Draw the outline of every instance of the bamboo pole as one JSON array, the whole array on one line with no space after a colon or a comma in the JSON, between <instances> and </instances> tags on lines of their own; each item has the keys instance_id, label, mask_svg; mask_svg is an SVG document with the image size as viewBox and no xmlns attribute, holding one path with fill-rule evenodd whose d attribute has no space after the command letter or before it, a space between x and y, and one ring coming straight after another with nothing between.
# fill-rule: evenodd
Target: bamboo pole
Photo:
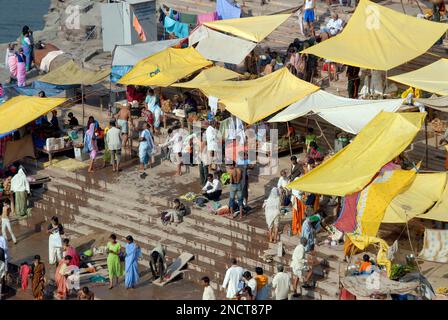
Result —
<instances>
[{"instance_id":1,"label":"bamboo pole","mask_svg":"<svg viewBox=\"0 0 448 320\"><path fill-rule=\"evenodd\" d=\"M427 117L425 117L425 165L428 170L428 157L429 153L428 146L428 138L427 121Z\"/></svg>"}]
</instances>

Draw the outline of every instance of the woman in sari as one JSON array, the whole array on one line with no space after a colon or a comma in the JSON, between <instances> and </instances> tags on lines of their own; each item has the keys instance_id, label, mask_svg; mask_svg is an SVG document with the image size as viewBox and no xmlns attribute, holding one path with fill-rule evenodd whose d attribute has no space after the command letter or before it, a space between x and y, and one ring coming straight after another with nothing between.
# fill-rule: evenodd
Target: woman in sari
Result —
<instances>
[{"instance_id":1,"label":"woman in sari","mask_svg":"<svg viewBox=\"0 0 448 320\"><path fill-rule=\"evenodd\" d=\"M135 244L133 237L129 235L126 238L127 243L125 249L126 254L125 259L125 285L126 289L133 289L135 285L139 280L138 265L138 260L141 255L141 251L140 247Z\"/></svg>"},{"instance_id":2,"label":"woman in sari","mask_svg":"<svg viewBox=\"0 0 448 320\"><path fill-rule=\"evenodd\" d=\"M72 258L69 265L72 266L72 265L75 266L79 267L80 265L80 258L76 250L73 246L70 245L69 240L70 239L65 238L63 241L63 256L71 256Z\"/></svg>"},{"instance_id":3,"label":"woman in sari","mask_svg":"<svg viewBox=\"0 0 448 320\"><path fill-rule=\"evenodd\" d=\"M263 207L265 210L265 214L266 222L268 226L269 230L269 242L276 243L278 238L278 228L280 212L280 197L279 192L277 188L273 188L270 194L268 199L264 202Z\"/></svg>"},{"instance_id":4,"label":"woman in sari","mask_svg":"<svg viewBox=\"0 0 448 320\"><path fill-rule=\"evenodd\" d=\"M89 128L85 135L84 140L84 151L88 152L90 156L91 161L88 170L88 172L93 172L94 170L94 162L98 151L97 140L95 133L95 123L90 123Z\"/></svg>"},{"instance_id":5,"label":"woman in sari","mask_svg":"<svg viewBox=\"0 0 448 320\"><path fill-rule=\"evenodd\" d=\"M320 228L320 217L317 215L313 215L307 218L306 218L304 222L303 221L301 237L307 239L307 244L305 248L306 253L315 251L314 250L315 244L315 237L316 233Z\"/></svg>"},{"instance_id":6,"label":"woman in sari","mask_svg":"<svg viewBox=\"0 0 448 320\"><path fill-rule=\"evenodd\" d=\"M139 151L140 165L141 176L143 179L145 175L146 177L145 170L146 168L150 162L151 159L153 154L154 145L154 141L151 133L149 129L149 125L146 121L143 126L143 130L140 134L139 141Z\"/></svg>"},{"instance_id":7,"label":"woman in sari","mask_svg":"<svg viewBox=\"0 0 448 320\"><path fill-rule=\"evenodd\" d=\"M15 44L9 44L6 54L5 59L5 66L8 67L10 74L10 79L12 80L16 80L17 78L17 58L15 52Z\"/></svg>"},{"instance_id":8,"label":"woman in sari","mask_svg":"<svg viewBox=\"0 0 448 320\"><path fill-rule=\"evenodd\" d=\"M45 266L40 260L40 256L36 255L33 262L32 269L32 290L33 296L35 300L43 300L44 296L45 281L44 276L45 278Z\"/></svg>"},{"instance_id":9,"label":"woman in sari","mask_svg":"<svg viewBox=\"0 0 448 320\"><path fill-rule=\"evenodd\" d=\"M23 51L26 57L26 71L28 71L31 69L31 65L34 60L33 47L32 33L29 27L25 26L22 31L22 33L20 39L21 48L23 48Z\"/></svg>"},{"instance_id":10,"label":"woman in sari","mask_svg":"<svg viewBox=\"0 0 448 320\"><path fill-rule=\"evenodd\" d=\"M115 233L110 235L110 240L107 244L107 251L108 255L107 260L107 265L109 274L110 284L109 289L113 289L114 278L116 278L118 284L118 278L123 275L123 269L121 264L119 255L121 250L121 245L117 242Z\"/></svg>"},{"instance_id":11,"label":"woman in sari","mask_svg":"<svg viewBox=\"0 0 448 320\"><path fill-rule=\"evenodd\" d=\"M18 52L16 53L17 65L17 83L19 87L24 87L26 83L26 57L23 51L23 48L20 48Z\"/></svg>"},{"instance_id":12,"label":"woman in sari","mask_svg":"<svg viewBox=\"0 0 448 320\"><path fill-rule=\"evenodd\" d=\"M56 297L61 300L65 300L67 296L68 291L67 282L67 275L68 267L72 258L71 256L65 256L65 258L60 261L57 268L56 269L55 275L56 289Z\"/></svg>"}]
</instances>

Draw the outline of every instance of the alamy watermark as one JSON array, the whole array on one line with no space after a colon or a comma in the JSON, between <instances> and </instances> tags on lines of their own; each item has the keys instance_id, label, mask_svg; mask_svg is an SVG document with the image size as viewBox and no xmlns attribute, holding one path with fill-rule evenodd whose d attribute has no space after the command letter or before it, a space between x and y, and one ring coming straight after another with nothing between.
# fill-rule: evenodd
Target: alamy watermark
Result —
<instances>
[{"instance_id":1,"label":"alamy watermark","mask_svg":"<svg viewBox=\"0 0 448 320\"><path fill-rule=\"evenodd\" d=\"M199 122L193 122L191 131L184 128L179 128L173 131L171 136L173 140L173 148L177 144L177 151L182 146L182 162L187 165L204 163L222 165L229 165L234 162L238 165L258 165L260 175L274 175L278 174L278 130L261 128L255 129L251 128L238 130L230 128L225 129L225 136L216 128L207 135L206 131L202 130Z\"/></svg>"}]
</instances>

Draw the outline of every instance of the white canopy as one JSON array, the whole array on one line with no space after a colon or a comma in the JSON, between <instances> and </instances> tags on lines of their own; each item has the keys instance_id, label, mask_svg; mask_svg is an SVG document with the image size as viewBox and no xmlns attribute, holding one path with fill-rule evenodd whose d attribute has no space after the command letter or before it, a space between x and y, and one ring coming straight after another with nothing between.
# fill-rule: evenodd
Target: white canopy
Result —
<instances>
[{"instance_id":1,"label":"white canopy","mask_svg":"<svg viewBox=\"0 0 448 320\"><path fill-rule=\"evenodd\" d=\"M313 93L293 104L268 121L271 122L286 122L311 113L317 114L323 119L345 131L354 134L359 133L364 126L368 123L378 114L382 111L392 112L396 112L402 104L402 99L372 100L367 100L351 99L338 96L320 90Z\"/></svg>"},{"instance_id":2,"label":"white canopy","mask_svg":"<svg viewBox=\"0 0 448 320\"><path fill-rule=\"evenodd\" d=\"M138 62L143 59L147 57L162 51L170 47L177 45L182 39L171 39L173 40L156 41L134 44L136 45L118 45L115 49L113 55L113 59L112 66L134 66Z\"/></svg>"},{"instance_id":3,"label":"white canopy","mask_svg":"<svg viewBox=\"0 0 448 320\"><path fill-rule=\"evenodd\" d=\"M231 36L222 33L203 26L201 26L192 33L189 38L190 42L190 46L197 43L196 49L201 55L210 60L234 64L240 64L251 51L256 47L256 43Z\"/></svg>"}]
</instances>

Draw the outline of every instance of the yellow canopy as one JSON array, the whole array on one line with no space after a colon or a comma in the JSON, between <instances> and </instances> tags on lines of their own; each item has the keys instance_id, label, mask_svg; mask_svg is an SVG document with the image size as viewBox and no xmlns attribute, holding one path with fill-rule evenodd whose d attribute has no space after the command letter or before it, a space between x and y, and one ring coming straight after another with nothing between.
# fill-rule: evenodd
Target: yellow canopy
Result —
<instances>
[{"instance_id":1,"label":"yellow canopy","mask_svg":"<svg viewBox=\"0 0 448 320\"><path fill-rule=\"evenodd\" d=\"M439 173L425 173L417 174L415 179L411 185L404 191L395 197L391 202L387 208L382 223L405 223L415 217L422 218L426 218L425 212L441 199L444 188L447 181L447 175L444 171ZM448 210L445 210L445 216L448 217Z\"/></svg>"},{"instance_id":2,"label":"yellow canopy","mask_svg":"<svg viewBox=\"0 0 448 320\"><path fill-rule=\"evenodd\" d=\"M181 83L175 83L170 86L176 87L191 88L196 88L202 86L207 86L212 84L217 81L222 81L237 78L241 76L240 74L225 68L217 66L215 66L204 70L200 73L193 79L187 82Z\"/></svg>"},{"instance_id":3,"label":"yellow canopy","mask_svg":"<svg viewBox=\"0 0 448 320\"><path fill-rule=\"evenodd\" d=\"M322 42L303 51L305 53L311 54L337 62L369 69L387 70L414 59L427 51L445 32L448 28L448 24L428 21L409 16L366 0L360 0L355 12L342 32L338 35Z\"/></svg>"},{"instance_id":4,"label":"yellow canopy","mask_svg":"<svg viewBox=\"0 0 448 320\"><path fill-rule=\"evenodd\" d=\"M382 239L376 237L370 236L359 235L351 234L346 234L350 240L355 246L361 250L365 250L369 246L374 244L378 244L380 248L377 255L377 263L380 265L386 266L387 275L390 276L392 264L387 255L389 248L388 244Z\"/></svg>"},{"instance_id":5,"label":"yellow canopy","mask_svg":"<svg viewBox=\"0 0 448 320\"><path fill-rule=\"evenodd\" d=\"M95 71L91 71L87 69L83 69L78 66L72 59L66 63L58 68L39 78L38 81L58 85L92 85L100 82L110 75L110 68L103 70Z\"/></svg>"},{"instance_id":6,"label":"yellow canopy","mask_svg":"<svg viewBox=\"0 0 448 320\"><path fill-rule=\"evenodd\" d=\"M389 77L391 80L408 85L412 87L420 89L441 95L448 96L448 59L441 59L435 62L417 70L395 76Z\"/></svg>"},{"instance_id":7,"label":"yellow canopy","mask_svg":"<svg viewBox=\"0 0 448 320\"><path fill-rule=\"evenodd\" d=\"M434 207L427 212L427 213L416 216L419 218L434 220L439 221L448 222L448 185L445 185L444 191L443 192L439 200L434 206ZM433 188L432 185L431 188Z\"/></svg>"},{"instance_id":8,"label":"yellow canopy","mask_svg":"<svg viewBox=\"0 0 448 320\"><path fill-rule=\"evenodd\" d=\"M394 197L395 197L408 186L409 186L415 177L416 172L413 170L387 170L380 173L371 184L361 191L357 205L357 216L356 218L358 227L355 233L371 236L376 236L384 217L385 211Z\"/></svg>"},{"instance_id":9,"label":"yellow canopy","mask_svg":"<svg viewBox=\"0 0 448 320\"><path fill-rule=\"evenodd\" d=\"M387 163L403 152L412 141L420 129L426 114L422 113L397 113L381 112L363 128L353 142L316 168L292 183L287 187L297 190L328 195L344 196L364 189L378 171Z\"/></svg>"},{"instance_id":10,"label":"yellow canopy","mask_svg":"<svg viewBox=\"0 0 448 320\"><path fill-rule=\"evenodd\" d=\"M303 81L291 74L287 68L283 68L268 75L254 80L240 81L222 81L216 82L207 86L196 86L200 89L208 96L213 96L218 98L220 102L224 104L227 110L248 124L252 124L269 116L277 111L319 89L318 87L307 82Z\"/></svg>"},{"instance_id":11,"label":"yellow canopy","mask_svg":"<svg viewBox=\"0 0 448 320\"><path fill-rule=\"evenodd\" d=\"M0 105L0 134L6 133L18 129L40 117L41 116L46 114L53 109L64 103L67 100L63 98L44 98L28 96L17 96Z\"/></svg>"},{"instance_id":12,"label":"yellow canopy","mask_svg":"<svg viewBox=\"0 0 448 320\"><path fill-rule=\"evenodd\" d=\"M241 38L256 42L260 42L276 29L279 26L285 22L292 14L277 14L279 15L260 16L216 21L204 23L204 25L210 28L235 35Z\"/></svg>"},{"instance_id":13,"label":"yellow canopy","mask_svg":"<svg viewBox=\"0 0 448 320\"><path fill-rule=\"evenodd\" d=\"M125 75L117 82L126 85L157 86L166 87L202 68L212 65L212 62L207 60L192 47L189 47L184 49L168 48L145 59L139 62Z\"/></svg>"}]
</instances>

